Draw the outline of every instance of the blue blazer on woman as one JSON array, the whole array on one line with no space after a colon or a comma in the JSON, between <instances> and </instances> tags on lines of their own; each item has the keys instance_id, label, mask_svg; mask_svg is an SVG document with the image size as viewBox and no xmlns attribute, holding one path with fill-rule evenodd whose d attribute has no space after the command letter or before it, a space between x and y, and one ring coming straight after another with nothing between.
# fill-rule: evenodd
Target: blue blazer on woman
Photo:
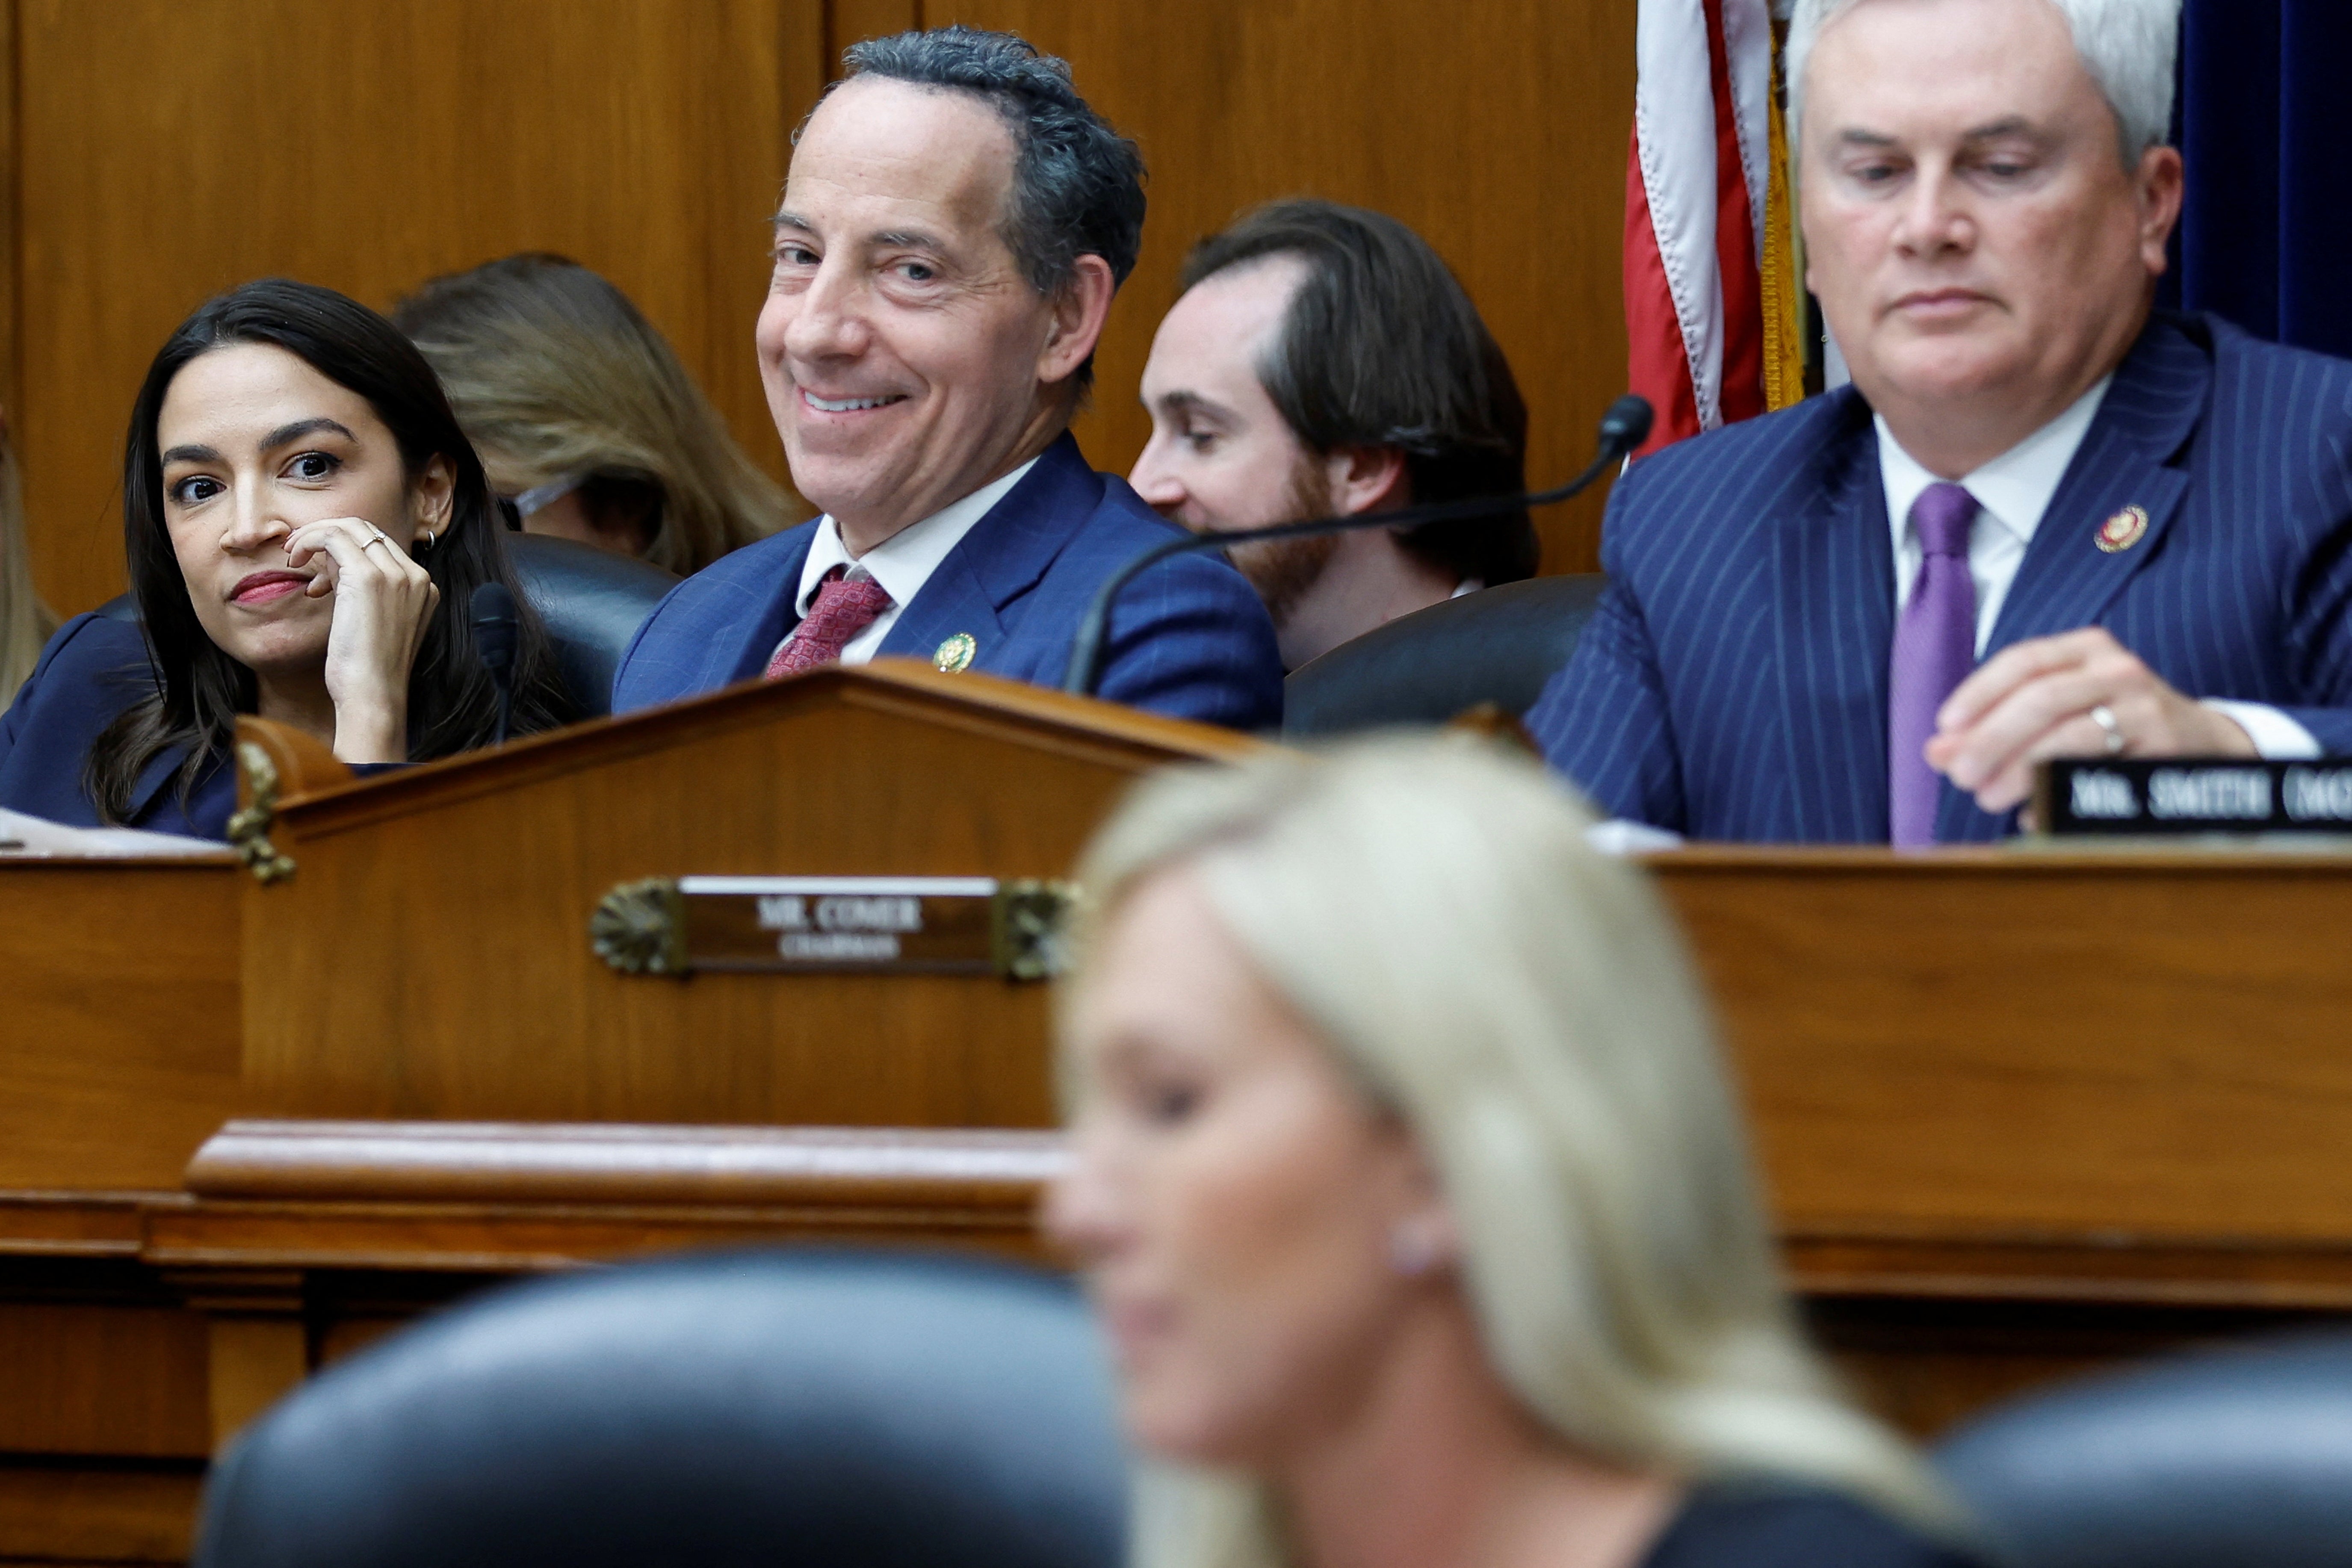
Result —
<instances>
[{"instance_id":1,"label":"blue blazer on woman","mask_svg":"<svg viewBox=\"0 0 2352 1568\"><path fill-rule=\"evenodd\" d=\"M31 675L0 721L0 806L71 826L100 826L95 805L80 785L83 765L97 737L121 711L157 690L142 628L137 623L86 613L69 620L50 638ZM128 826L215 839L226 838L227 818L236 810L236 783L224 753L207 767L184 806L177 788L165 786L186 755L186 747L174 747L152 758L137 781Z\"/></svg>"},{"instance_id":2,"label":"blue blazer on woman","mask_svg":"<svg viewBox=\"0 0 2352 1568\"><path fill-rule=\"evenodd\" d=\"M885 637L879 655L929 659L942 642L962 632L978 644L970 668L1038 685L1061 685L1077 626L1100 584L1114 572L1176 531L1119 479L1093 471L1066 433L948 554ZM1108 700L1174 716L1252 731L1273 728L1281 721L1283 670L1269 615L1247 581L1222 558L1188 553L1158 563L1125 587L1111 615L1098 694ZM812 521L731 553L675 587L640 628L615 677L613 708L619 714L757 678L793 626L801 573L817 525Z\"/></svg>"},{"instance_id":3,"label":"blue blazer on woman","mask_svg":"<svg viewBox=\"0 0 2352 1568\"><path fill-rule=\"evenodd\" d=\"M1889 837L1886 716L1895 564L1871 408L1852 387L1675 446L1633 467L1611 498L1601 555L1612 584L1570 660L1526 717L1550 761L1610 812L1708 840L1885 842ZM2153 319L2123 363L2028 549L1985 650L2097 624L2185 696L2269 703L2301 722L2330 754L2352 751L2352 363L2262 342L2211 317ZM1936 831L1941 841L1987 840L2014 831L2015 814L1990 815L1946 781ZM2147 510L2147 532L2134 546L2108 554L2094 540L2104 521L2132 504Z\"/></svg>"}]
</instances>

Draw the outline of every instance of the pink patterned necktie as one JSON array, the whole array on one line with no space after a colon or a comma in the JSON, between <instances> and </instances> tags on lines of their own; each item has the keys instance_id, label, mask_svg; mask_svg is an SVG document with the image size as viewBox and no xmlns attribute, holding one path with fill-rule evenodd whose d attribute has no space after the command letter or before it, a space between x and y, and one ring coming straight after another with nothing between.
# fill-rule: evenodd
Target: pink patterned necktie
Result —
<instances>
[{"instance_id":1,"label":"pink patterned necktie","mask_svg":"<svg viewBox=\"0 0 2352 1568\"><path fill-rule=\"evenodd\" d=\"M1977 595L1968 560L1971 526L1980 505L1959 485L1943 481L1929 486L1913 505L1909 517L1923 552L1920 572L1895 631L1890 664L1889 727L1890 838L1896 847L1933 844L1941 778L1923 759L1923 748L1936 731L1936 712L1975 666Z\"/></svg>"},{"instance_id":2,"label":"pink patterned necktie","mask_svg":"<svg viewBox=\"0 0 2352 1568\"><path fill-rule=\"evenodd\" d=\"M773 656L763 673L770 680L837 661L846 645L894 603L889 595L873 577L847 578L845 566L836 564L825 574L808 614Z\"/></svg>"}]
</instances>

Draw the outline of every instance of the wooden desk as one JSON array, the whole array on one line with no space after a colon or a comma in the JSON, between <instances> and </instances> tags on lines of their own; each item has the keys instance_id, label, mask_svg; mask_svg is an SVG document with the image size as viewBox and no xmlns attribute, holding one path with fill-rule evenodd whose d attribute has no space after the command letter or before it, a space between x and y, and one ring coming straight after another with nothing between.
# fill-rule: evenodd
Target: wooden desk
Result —
<instances>
[{"instance_id":1,"label":"wooden desk","mask_svg":"<svg viewBox=\"0 0 2352 1568\"><path fill-rule=\"evenodd\" d=\"M180 1551L210 1445L312 1366L486 1280L688 1245L815 1239L929 1242L1035 1254L1028 1205L1055 1159L1041 992L995 984L706 975L686 983L612 974L587 952L585 911L614 880L697 872L1056 874L1133 773L1172 756L1234 755L1254 743L1030 691L891 671L831 673L302 796L299 758L275 829L297 875L264 888L229 863L0 867L0 1560L165 1562ZM1790 1268L1818 1328L1879 1408L1924 1434L1998 1394L2097 1361L2344 1310L2352 1298L2352 858L2276 855L1695 849L1651 860L1717 997ZM268 1113L305 1125L239 1125L191 1157L230 1118ZM356 975L355 991L294 982Z\"/></svg>"},{"instance_id":2,"label":"wooden desk","mask_svg":"<svg viewBox=\"0 0 2352 1568\"><path fill-rule=\"evenodd\" d=\"M0 859L0 1561L170 1562L183 1556L214 1429L207 1392L209 1325L175 1286L141 1258L148 1215L181 1204L181 1174L199 1144L240 1110L237 938L241 873L226 856L146 862Z\"/></svg>"},{"instance_id":3,"label":"wooden desk","mask_svg":"<svg viewBox=\"0 0 2352 1568\"><path fill-rule=\"evenodd\" d=\"M1885 1410L1918 1432L1935 1431L1990 1398L2099 1362L2352 1310L2352 857L2276 852L1811 850L1685 849L1652 860L1718 1002L1792 1276L1805 1292L1816 1326Z\"/></svg>"},{"instance_id":4,"label":"wooden desk","mask_svg":"<svg viewBox=\"0 0 2352 1568\"><path fill-rule=\"evenodd\" d=\"M238 909L242 889L232 858L72 861L0 858L0 1191L78 1192L174 1191L195 1147L240 1109Z\"/></svg>"},{"instance_id":5,"label":"wooden desk","mask_svg":"<svg viewBox=\"0 0 2352 1568\"><path fill-rule=\"evenodd\" d=\"M1058 878L1134 778L1168 762L1228 760L1260 747L1245 736L994 679L894 662L752 685L363 781L289 747L279 759L289 789L271 837L299 869L245 896L244 1080L274 1110L308 1116L576 1121L1044 1126L1055 1114L1044 1055L1045 990L985 977L838 974L819 982L720 973L679 979L615 973L590 949L590 915L616 885L690 875ZM286 975L333 977L334 984L284 984ZM352 942L364 930L366 962L354 962Z\"/></svg>"},{"instance_id":6,"label":"wooden desk","mask_svg":"<svg viewBox=\"0 0 2352 1568\"><path fill-rule=\"evenodd\" d=\"M1717 997L1791 1276L1822 1334L1883 1411L1924 1434L2019 1387L2099 1362L2352 1308L2352 969L2340 956L2352 923L2352 860L2263 853L2168 855L1701 849L1651 860ZM491 1274L565 1266L681 1244L853 1236L1034 1250L1023 1218L1031 1184L1051 1168L1050 1142L1026 1133L287 1123L236 1127L208 1146L188 1174L194 1203L152 1217L144 1254L158 1267L294 1271L315 1283L281 1295L281 1321L301 1302L322 1354Z\"/></svg>"}]
</instances>

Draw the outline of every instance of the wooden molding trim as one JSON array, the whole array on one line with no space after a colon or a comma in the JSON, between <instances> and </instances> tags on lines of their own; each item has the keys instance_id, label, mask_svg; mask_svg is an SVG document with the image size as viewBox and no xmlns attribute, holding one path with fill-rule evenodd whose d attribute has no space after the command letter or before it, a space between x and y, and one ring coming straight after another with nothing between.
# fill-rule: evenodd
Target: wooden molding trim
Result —
<instances>
[{"instance_id":1,"label":"wooden molding trim","mask_svg":"<svg viewBox=\"0 0 2352 1568\"><path fill-rule=\"evenodd\" d=\"M147 1213L150 1260L267 1263L306 1255L340 1226L357 1249L509 1260L633 1250L664 1237L676 1246L777 1235L998 1234L1028 1237L1040 1187L1067 1167L1066 1147L1059 1132L993 1130L236 1120L204 1144L186 1172L190 1198ZM2352 1240L1886 1229L1883 1225L1812 1223L1783 1228L1779 1242L1793 1286L1809 1296L2136 1302L2153 1305L2352 1309Z\"/></svg>"},{"instance_id":2,"label":"wooden molding trim","mask_svg":"<svg viewBox=\"0 0 2352 1568\"><path fill-rule=\"evenodd\" d=\"M1027 1209L1042 1184L1064 1169L1067 1159L1057 1133L1019 1131L241 1120L231 1121L201 1147L187 1170L187 1189L200 1199L330 1203L541 1204L711 1207L838 1206Z\"/></svg>"},{"instance_id":3,"label":"wooden molding trim","mask_svg":"<svg viewBox=\"0 0 2352 1568\"><path fill-rule=\"evenodd\" d=\"M2232 1238L2011 1235L1900 1236L1811 1229L1780 1237L1783 1263L1795 1288L1807 1296L2071 1302L2335 1310L2352 1310L2352 1243L2297 1243Z\"/></svg>"},{"instance_id":4,"label":"wooden molding trim","mask_svg":"<svg viewBox=\"0 0 2352 1568\"><path fill-rule=\"evenodd\" d=\"M47 1193L0 1192L0 1256L137 1257L142 1250L146 1210L152 1206L185 1205L186 1198L168 1193Z\"/></svg>"},{"instance_id":5,"label":"wooden molding trim","mask_svg":"<svg viewBox=\"0 0 2352 1568\"><path fill-rule=\"evenodd\" d=\"M2184 877L2310 877L2340 883L2352 868L2352 856L2337 848L2244 847L2167 848L2136 841L2111 848L2021 839L2000 845L1946 846L1922 850L1861 846L1790 846L1698 843L1637 855L1636 862L1666 878L1757 875L1848 878L1862 874L1916 879L1921 877L1950 878L2099 877L2170 881Z\"/></svg>"},{"instance_id":6,"label":"wooden molding trim","mask_svg":"<svg viewBox=\"0 0 2352 1568\"><path fill-rule=\"evenodd\" d=\"M827 667L775 681L753 680L636 713L587 721L516 741L495 751L478 751L357 778L337 761L342 778L322 773L317 791L288 782L279 816L301 835L333 834L415 809L445 805L575 771L771 722L779 713L831 706L863 707L1094 752L1129 763L1185 759L1235 760L1270 744L1240 732L973 672L944 675L917 661L893 658L857 668Z\"/></svg>"}]
</instances>

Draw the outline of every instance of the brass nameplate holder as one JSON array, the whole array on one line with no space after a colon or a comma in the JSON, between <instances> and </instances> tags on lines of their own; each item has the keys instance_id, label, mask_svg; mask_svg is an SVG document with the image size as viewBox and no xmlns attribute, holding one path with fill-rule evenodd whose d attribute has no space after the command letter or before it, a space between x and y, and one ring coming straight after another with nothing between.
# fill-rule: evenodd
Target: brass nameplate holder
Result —
<instances>
[{"instance_id":1,"label":"brass nameplate holder","mask_svg":"<svg viewBox=\"0 0 2352 1568\"><path fill-rule=\"evenodd\" d=\"M589 922L593 949L612 968L632 974L683 975L696 972L992 975L1023 982L1049 978L1063 968L1062 925L1074 894L1068 885L1051 881L980 878L688 877L648 879L617 886L600 901Z\"/></svg>"}]
</instances>

